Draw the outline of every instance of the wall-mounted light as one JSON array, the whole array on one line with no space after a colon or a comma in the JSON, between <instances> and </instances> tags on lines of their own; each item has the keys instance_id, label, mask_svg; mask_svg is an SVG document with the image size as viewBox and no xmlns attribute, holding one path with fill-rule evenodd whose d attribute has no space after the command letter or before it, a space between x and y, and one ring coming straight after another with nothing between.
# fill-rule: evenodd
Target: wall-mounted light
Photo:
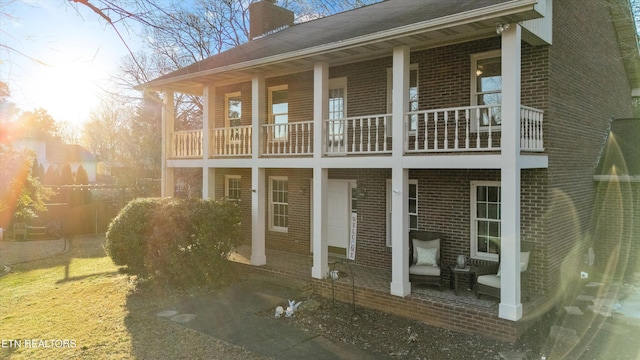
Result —
<instances>
[{"instance_id":1,"label":"wall-mounted light","mask_svg":"<svg viewBox=\"0 0 640 360\"><path fill-rule=\"evenodd\" d=\"M364 199L366 195L366 189L363 185L361 181L358 181L355 188L353 190L353 194L356 199Z\"/></svg>"},{"instance_id":2,"label":"wall-mounted light","mask_svg":"<svg viewBox=\"0 0 640 360\"><path fill-rule=\"evenodd\" d=\"M499 36L500 35L506 30L509 28L509 24L496 24L496 32Z\"/></svg>"}]
</instances>

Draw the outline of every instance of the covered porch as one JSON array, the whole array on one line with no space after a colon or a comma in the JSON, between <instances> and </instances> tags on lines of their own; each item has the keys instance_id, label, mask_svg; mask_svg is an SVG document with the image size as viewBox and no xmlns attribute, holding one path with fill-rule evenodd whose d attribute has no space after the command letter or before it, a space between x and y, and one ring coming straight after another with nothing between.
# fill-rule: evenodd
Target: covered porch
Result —
<instances>
[{"instance_id":1,"label":"covered porch","mask_svg":"<svg viewBox=\"0 0 640 360\"><path fill-rule=\"evenodd\" d=\"M309 276L313 265L313 256L270 249L266 249L266 264L261 266L252 266L253 270L271 273L301 281L307 281L314 294L327 298L366 307L409 318L435 326L470 334L477 334L503 341L514 342L535 323L537 317L542 315L535 310L542 308L543 298L533 296L523 304L523 317L516 322L498 318L499 299L483 296L479 299L475 296L475 292L467 288L467 284L462 285L457 294L449 286L449 282L444 283L442 291L433 286L412 286L411 293L404 297L389 295L389 285L392 277L391 270L380 269L356 264L340 256L329 255L329 268L340 271L340 277L335 281L328 277L324 279L316 279ZM230 260L251 267L251 245L243 245L230 256Z\"/></svg>"}]
</instances>

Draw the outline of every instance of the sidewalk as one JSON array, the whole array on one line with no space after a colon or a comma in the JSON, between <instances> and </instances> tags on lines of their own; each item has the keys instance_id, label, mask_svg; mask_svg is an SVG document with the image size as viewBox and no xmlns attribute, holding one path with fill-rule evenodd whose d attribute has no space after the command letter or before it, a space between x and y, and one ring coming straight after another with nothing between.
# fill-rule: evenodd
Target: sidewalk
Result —
<instances>
[{"instance_id":1,"label":"sidewalk","mask_svg":"<svg viewBox=\"0 0 640 360\"><path fill-rule=\"evenodd\" d=\"M264 311L274 311L278 304L286 309L288 300L301 299L302 288L293 284L286 278L249 271L248 279L237 283L217 293L188 300L157 312L155 315L228 342L237 345L264 356L280 359L385 359L389 357L367 351L350 344L334 341L315 334L306 332L286 324L284 319L271 319L258 314Z\"/></svg>"}]
</instances>

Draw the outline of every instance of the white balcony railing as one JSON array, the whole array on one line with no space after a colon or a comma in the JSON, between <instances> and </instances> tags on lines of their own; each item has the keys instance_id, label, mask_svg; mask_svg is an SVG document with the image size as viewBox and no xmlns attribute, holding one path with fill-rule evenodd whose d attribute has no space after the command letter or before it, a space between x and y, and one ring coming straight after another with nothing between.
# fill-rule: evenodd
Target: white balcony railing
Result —
<instances>
[{"instance_id":1,"label":"white balcony railing","mask_svg":"<svg viewBox=\"0 0 640 360\"><path fill-rule=\"evenodd\" d=\"M217 128L211 130L211 154L214 156L250 156L252 153L252 126L241 126L225 128Z\"/></svg>"},{"instance_id":2,"label":"white balcony railing","mask_svg":"<svg viewBox=\"0 0 640 360\"><path fill-rule=\"evenodd\" d=\"M496 124L502 122L500 105L484 105L419 111L406 113L403 138L405 154L454 152L501 151L501 126ZM386 114L341 119L325 120L322 127L325 135L324 155L350 155L389 154L392 150L391 116ZM266 124L262 127L260 155L271 156L301 156L313 154L314 133L312 121L281 124ZM238 127L212 129L209 135L211 139L210 155L220 157L249 156L252 152L252 126L240 126ZM543 110L521 106L520 119L520 145L522 151L539 152L544 150L543 133ZM171 138L170 156L174 158L198 158L203 156L202 140L202 130L175 131Z\"/></svg>"},{"instance_id":3,"label":"white balcony railing","mask_svg":"<svg viewBox=\"0 0 640 360\"><path fill-rule=\"evenodd\" d=\"M188 131L177 131L173 133L171 140L170 149L171 157L176 158L197 158L203 156L202 147L202 130L190 130Z\"/></svg>"},{"instance_id":4,"label":"white balcony railing","mask_svg":"<svg viewBox=\"0 0 640 360\"><path fill-rule=\"evenodd\" d=\"M501 105L484 105L482 106L475 106L427 110L407 113L404 126L404 144L406 153L472 151L499 151L501 147L501 128L498 124L501 120ZM521 110L521 150L532 151L544 151L543 144L542 131L543 111L523 106Z\"/></svg>"},{"instance_id":5,"label":"white balcony railing","mask_svg":"<svg viewBox=\"0 0 640 360\"><path fill-rule=\"evenodd\" d=\"M538 152L544 150L543 133L543 120L544 112L541 110L525 106L521 106L521 116L520 120L521 128L520 135L521 133L521 139L520 143L522 151L534 151Z\"/></svg>"},{"instance_id":6,"label":"white balcony railing","mask_svg":"<svg viewBox=\"0 0 640 360\"><path fill-rule=\"evenodd\" d=\"M270 156L288 156L309 155L313 155L313 121L306 121L302 122L296 122L281 124L267 124L263 125L263 145L262 154Z\"/></svg>"},{"instance_id":7,"label":"white balcony railing","mask_svg":"<svg viewBox=\"0 0 640 360\"><path fill-rule=\"evenodd\" d=\"M330 155L373 154L381 154L392 152L391 142L391 118L389 114L383 114L360 117L354 117L341 119L325 120L324 129L326 136L326 141L325 154Z\"/></svg>"}]
</instances>

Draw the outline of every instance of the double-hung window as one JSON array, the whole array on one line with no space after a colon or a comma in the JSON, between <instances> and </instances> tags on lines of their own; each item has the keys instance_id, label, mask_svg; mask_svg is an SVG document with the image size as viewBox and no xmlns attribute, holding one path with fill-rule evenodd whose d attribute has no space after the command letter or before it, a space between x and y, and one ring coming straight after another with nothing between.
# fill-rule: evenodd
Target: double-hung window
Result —
<instances>
[{"instance_id":1,"label":"double-hung window","mask_svg":"<svg viewBox=\"0 0 640 360\"><path fill-rule=\"evenodd\" d=\"M496 50L477 54L471 55L471 105L480 107L479 112L473 112L472 120L473 128L482 131L488 131L489 127L498 129L501 124L501 111L500 107L502 100L501 51Z\"/></svg>"},{"instance_id":2,"label":"double-hung window","mask_svg":"<svg viewBox=\"0 0 640 360\"><path fill-rule=\"evenodd\" d=\"M471 255L475 258L495 261L499 260L499 252L501 240L501 193L500 182L496 181L471 181Z\"/></svg>"},{"instance_id":3,"label":"double-hung window","mask_svg":"<svg viewBox=\"0 0 640 360\"><path fill-rule=\"evenodd\" d=\"M228 130L229 128L229 140L232 142L236 142L240 140L240 133L238 129L232 129L241 126L242 107L241 92L235 92L233 93L225 94L225 125Z\"/></svg>"},{"instance_id":4,"label":"double-hung window","mask_svg":"<svg viewBox=\"0 0 640 360\"><path fill-rule=\"evenodd\" d=\"M288 177L274 177L269 177L269 229L275 231L288 232Z\"/></svg>"},{"instance_id":5,"label":"double-hung window","mask_svg":"<svg viewBox=\"0 0 640 360\"><path fill-rule=\"evenodd\" d=\"M328 131L328 140L330 145L342 144L343 139L345 132L345 121L343 120L346 116L346 91L347 81L346 77L342 77L329 80L329 105L328 114L329 118Z\"/></svg>"},{"instance_id":6,"label":"double-hung window","mask_svg":"<svg viewBox=\"0 0 640 360\"><path fill-rule=\"evenodd\" d=\"M241 200L241 175L225 175L225 196L227 200L237 201Z\"/></svg>"},{"instance_id":7,"label":"double-hung window","mask_svg":"<svg viewBox=\"0 0 640 360\"><path fill-rule=\"evenodd\" d=\"M271 135L271 139L282 141L287 140L288 136L288 85L282 85L269 88L269 122L274 125Z\"/></svg>"}]
</instances>

